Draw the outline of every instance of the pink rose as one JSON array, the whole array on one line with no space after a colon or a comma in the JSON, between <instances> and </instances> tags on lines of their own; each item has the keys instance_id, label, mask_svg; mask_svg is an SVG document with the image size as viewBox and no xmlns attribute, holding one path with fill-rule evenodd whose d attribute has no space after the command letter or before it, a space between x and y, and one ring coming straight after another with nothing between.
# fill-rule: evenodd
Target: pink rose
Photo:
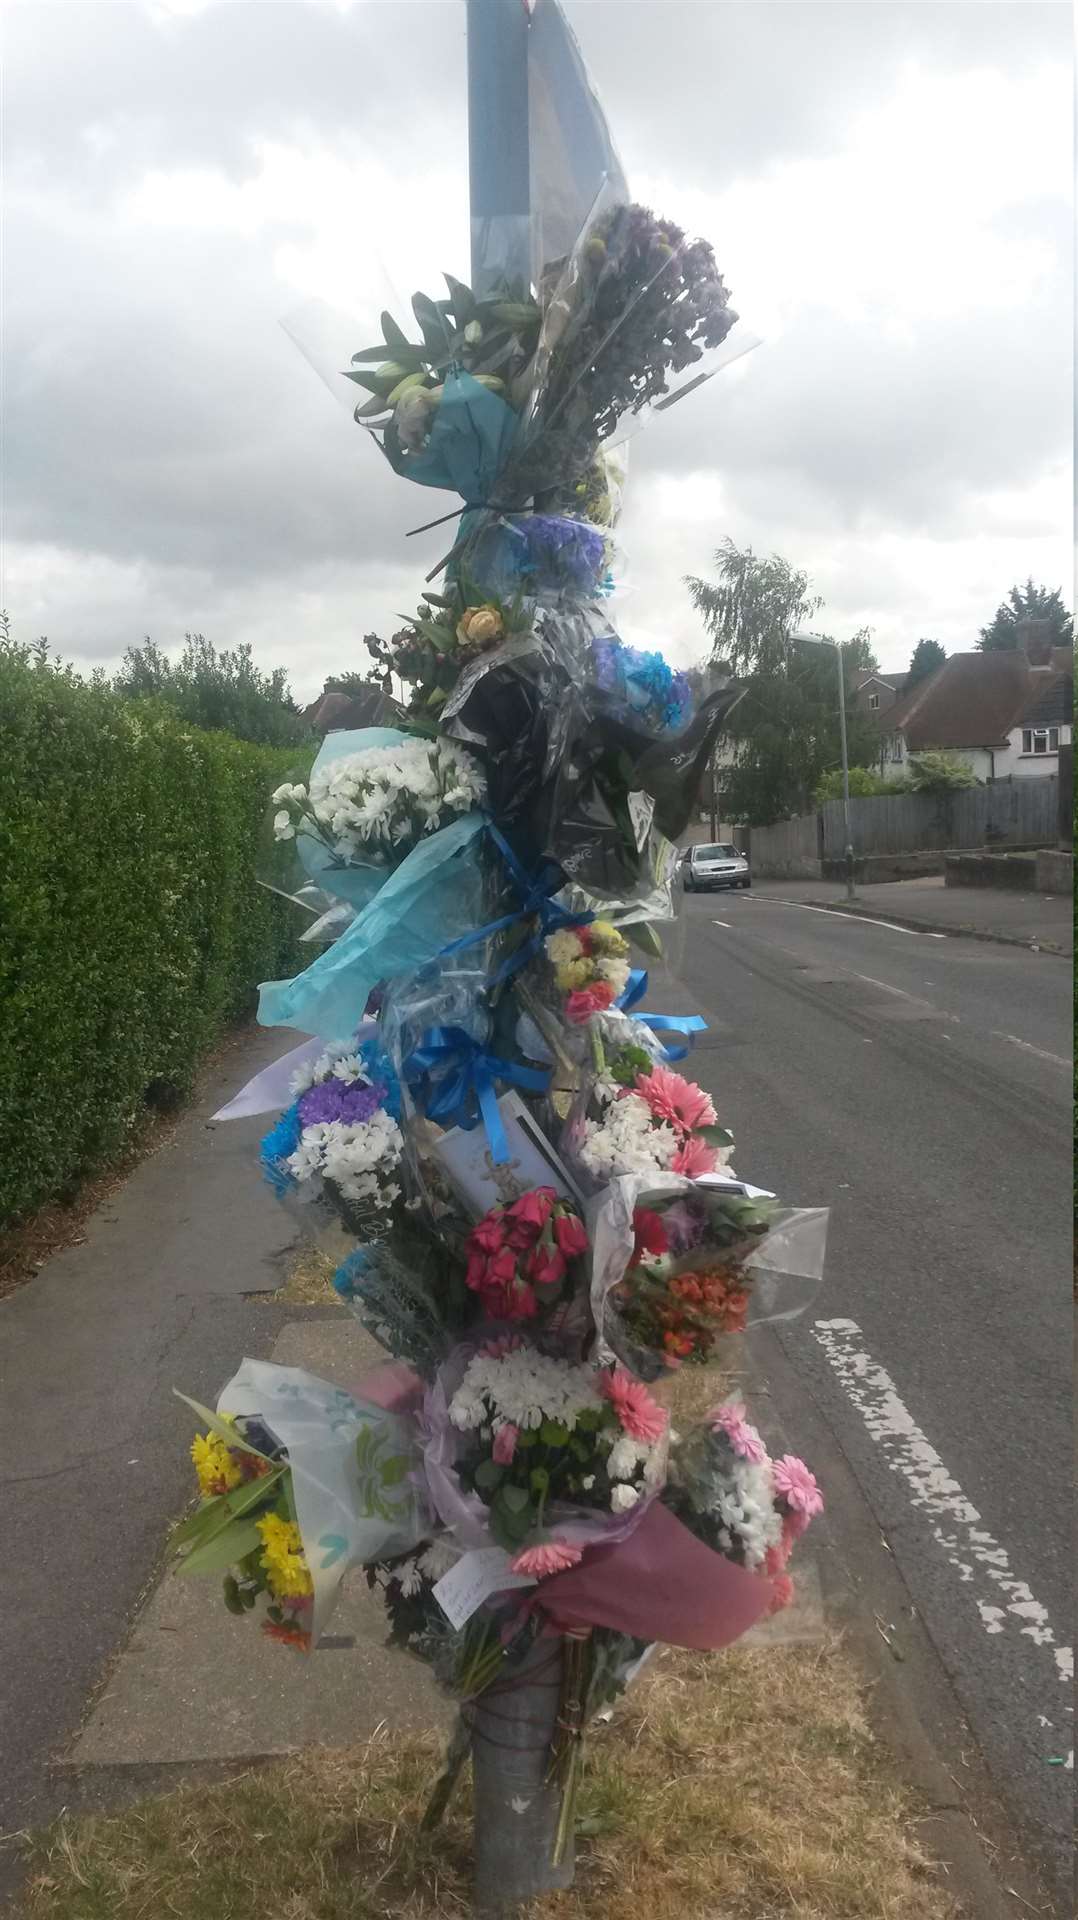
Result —
<instances>
[{"instance_id":1,"label":"pink rose","mask_svg":"<svg viewBox=\"0 0 1078 1920\"><path fill-rule=\"evenodd\" d=\"M528 1279L536 1286L551 1286L560 1284L565 1277L566 1265L564 1256L556 1249L549 1249L540 1246L535 1249L527 1262L526 1271Z\"/></svg>"},{"instance_id":2,"label":"pink rose","mask_svg":"<svg viewBox=\"0 0 1078 1920\"><path fill-rule=\"evenodd\" d=\"M515 1425L508 1423L498 1430L494 1437L492 1457L495 1464L506 1466L512 1463L516 1448L519 1430Z\"/></svg>"},{"instance_id":3,"label":"pink rose","mask_svg":"<svg viewBox=\"0 0 1078 1920\"><path fill-rule=\"evenodd\" d=\"M500 1211L495 1214L489 1214L474 1227L468 1237L468 1246L490 1253L498 1252L504 1243L505 1229L502 1215Z\"/></svg>"}]
</instances>

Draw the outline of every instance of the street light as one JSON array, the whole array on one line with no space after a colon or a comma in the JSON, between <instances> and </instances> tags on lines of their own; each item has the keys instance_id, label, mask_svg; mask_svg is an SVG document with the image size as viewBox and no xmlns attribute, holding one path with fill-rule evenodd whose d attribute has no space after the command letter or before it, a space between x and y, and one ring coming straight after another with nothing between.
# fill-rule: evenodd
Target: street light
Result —
<instances>
[{"instance_id":1,"label":"street light","mask_svg":"<svg viewBox=\"0 0 1078 1920\"><path fill-rule=\"evenodd\" d=\"M847 898L852 901L855 897L854 878L854 853L851 834L849 776L845 700L844 666L841 644L827 637L798 633L790 637L795 643L834 646L838 670L840 735L843 782L844 853Z\"/></svg>"}]
</instances>

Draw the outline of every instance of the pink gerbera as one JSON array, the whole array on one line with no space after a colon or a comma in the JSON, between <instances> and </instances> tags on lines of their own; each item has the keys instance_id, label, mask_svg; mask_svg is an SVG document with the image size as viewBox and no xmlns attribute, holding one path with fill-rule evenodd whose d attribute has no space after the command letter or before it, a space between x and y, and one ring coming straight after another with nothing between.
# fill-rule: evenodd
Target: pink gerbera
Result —
<instances>
[{"instance_id":1,"label":"pink gerbera","mask_svg":"<svg viewBox=\"0 0 1078 1920\"><path fill-rule=\"evenodd\" d=\"M581 1550L561 1541L552 1541L521 1550L509 1564L512 1573L540 1580L568 1569L577 1564L582 1558Z\"/></svg>"},{"instance_id":2,"label":"pink gerbera","mask_svg":"<svg viewBox=\"0 0 1078 1920\"><path fill-rule=\"evenodd\" d=\"M805 1524L814 1516L822 1512L824 1507L823 1498L814 1475L804 1462L792 1455L786 1454L774 1462L774 1482L776 1491L786 1502L792 1513L802 1516Z\"/></svg>"},{"instance_id":3,"label":"pink gerbera","mask_svg":"<svg viewBox=\"0 0 1078 1920\"><path fill-rule=\"evenodd\" d=\"M600 1389L612 1405L622 1427L632 1438L649 1445L659 1440L666 1429L669 1414L651 1397L644 1385L636 1380L620 1367L600 1376Z\"/></svg>"},{"instance_id":4,"label":"pink gerbera","mask_svg":"<svg viewBox=\"0 0 1078 1920\"><path fill-rule=\"evenodd\" d=\"M711 1422L713 1430L721 1430L726 1434L735 1453L754 1464L763 1464L768 1457L766 1448L758 1432L745 1418L745 1409L742 1403L734 1401L720 1407Z\"/></svg>"},{"instance_id":5,"label":"pink gerbera","mask_svg":"<svg viewBox=\"0 0 1078 1920\"><path fill-rule=\"evenodd\" d=\"M683 1140L671 1162L671 1171L688 1178L694 1178L702 1174L714 1171L718 1158L717 1149L708 1146L703 1140L690 1136Z\"/></svg>"},{"instance_id":6,"label":"pink gerbera","mask_svg":"<svg viewBox=\"0 0 1078 1920\"><path fill-rule=\"evenodd\" d=\"M663 1065L656 1065L650 1073L637 1075L635 1089L645 1100L658 1120L667 1122L688 1133L702 1126L715 1124L717 1116L710 1098L697 1084L689 1082Z\"/></svg>"}]
</instances>

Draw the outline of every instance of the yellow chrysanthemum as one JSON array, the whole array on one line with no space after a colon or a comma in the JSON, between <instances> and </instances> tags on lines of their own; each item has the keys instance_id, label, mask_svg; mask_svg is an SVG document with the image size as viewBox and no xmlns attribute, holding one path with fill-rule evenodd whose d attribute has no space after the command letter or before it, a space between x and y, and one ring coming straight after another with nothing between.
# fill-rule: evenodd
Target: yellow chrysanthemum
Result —
<instances>
[{"instance_id":1,"label":"yellow chrysanthemum","mask_svg":"<svg viewBox=\"0 0 1078 1920\"><path fill-rule=\"evenodd\" d=\"M555 965L567 964L579 957L581 950L579 941L575 933L567 929L560 929L545 940L545 949L548 959Z\"/></svg>"},{"instance_id":2,"label":"yellow chrysanthemum","mask_svg":"<svg viewBox=\"0 0 1078 1920\"><path fill-rule=\"evenodd\" d=\"M582 957L558 966L555 971L555 978L558 989L567 993L584 986L593 978L593 966L588 958Z\"/></svg>"},{"instance_id":3,"label":"yellow chrysanthemum","mask_svg":"<svg viewBox=\"0 0 1078 1920\"><path fill-rule=\"evenodd\" d=\"M190 1451L202 1495L208 1497L229 1491L240 1484L243 1475L230 1450L218 1435L212 1432L205 1435L197 1435L192 1443Z\"/></svg>"},{"instance_id":4,"label":"yellow chrysanthemum","mask_svg":"<svg viewBox=\"0 0 1078 1920\"><path fill-rule=\"evenodd\" d=\"M266 1574L271 1591L279 1597L308 1595L313 1591L313 1582L303 1551L300 1533L295 1523L283 1520L274 1512L258 1517L256 1524L262 1537L264 1549L260 1563Z\"/></svg>"},{"instance_id":5,"label":"yellow chrysanthemum","mask_svg":"<svg viewBox=\"0 0 1078 1920\"><path fill-rule=\"evenodd\" d=\"M623 955L628 952L628 945L625 939L611 923L596 920L589 929L594 947L600 952L614 956Z\"/></svg>"}]
</instances>

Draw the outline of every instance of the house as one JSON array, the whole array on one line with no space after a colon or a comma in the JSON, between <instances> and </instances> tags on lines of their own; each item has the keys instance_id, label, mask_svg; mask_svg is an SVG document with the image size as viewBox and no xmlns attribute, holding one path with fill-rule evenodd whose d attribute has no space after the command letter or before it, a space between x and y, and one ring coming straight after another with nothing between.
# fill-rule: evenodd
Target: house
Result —
<instances>
[{"instance_id":1,"label":"house","mask_svg":"<svg viewBox=\"0 0 1078 1920\"><path fill-rule=\"evenodd\" d=\"M1056 774L1059 748L1072 740L1073 662L1070 648L1053 648L1029 633L1021 650L954 653L935 673L898 698L881 719L880 771L886 778L903 778L910 754L940 749L961 755L979 780Z\"/></svg>"},{"instance_id":2,"label":"house","mask_svg":"<svg viewBox=\"0 0 1078 1920\"><path fill-rule=\"evenodd\" d=\"M860 712L876 716L886 712L899 698L905 675L887 675L875 670L861 672L856 679L851 695L851 703Z\"/></svg>"}]
</instances>

